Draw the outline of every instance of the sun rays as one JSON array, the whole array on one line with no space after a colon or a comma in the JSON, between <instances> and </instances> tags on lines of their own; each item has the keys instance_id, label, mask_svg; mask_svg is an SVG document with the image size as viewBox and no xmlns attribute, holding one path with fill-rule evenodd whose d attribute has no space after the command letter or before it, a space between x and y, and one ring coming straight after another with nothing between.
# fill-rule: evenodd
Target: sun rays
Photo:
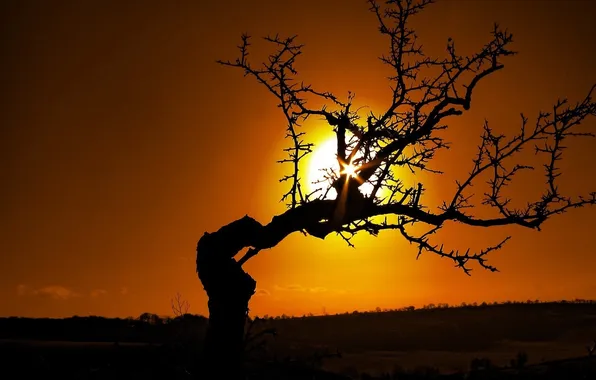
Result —
<instances>
[{"instance_id":1,"label":"sun rays","mask_svg":"<svg viewBox=\"0 0 596 380\"><path fill-rule=\"evenodd\" d=\"M335 137L333 137L316 144L310 159L307 171L307 187L310 192L316 192L317 196L325 194L325 199L333 199L337 197L337 193L335 189L330 187L332 180L343 174L347 174L349 180L356 180L361 182L360 191L366 196L370 196L374 188L373 184L369 181L363 183L358 174L361 169L365 166L356 165L352 162L348 163L341 168L337 159L337 142Z\"/></svg>"}]
</instances>

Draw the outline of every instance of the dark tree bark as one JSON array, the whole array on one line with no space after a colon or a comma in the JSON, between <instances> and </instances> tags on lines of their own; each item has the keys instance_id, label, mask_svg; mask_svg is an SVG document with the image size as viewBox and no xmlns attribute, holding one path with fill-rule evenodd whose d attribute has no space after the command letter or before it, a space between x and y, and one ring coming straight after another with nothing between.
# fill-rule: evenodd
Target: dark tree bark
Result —
<instances>
[{"instance_id":1,"label":"dark tree bark","mask_svg":"<svg viewBox=\"0 0 596 380\"><path fill-rule=\"evenodd\" d=\"M242 269L242 264L261 250L274 247L287 236L293 232L302 231L322 239L331 232L338 229L348 220L357 219L370 210L362 207L362 203L353 200L346 205L338 219L336 212L337 200L323 200L312 202L290 210L273 218L270 223L263 225L247 215L211 233L205 233L199 240L197 246L197 272L208 297L209 319L204 348L205 370L209 378L243 379L244 345L244 331L248 314L248 304L256 289L256 281ZM238 261L233 257L246 247L250 247L247 253Z\"/></svg>"},{"instance_id":2,"label":"dark tree bark","mask_svg":"<svg viewBox=\"0 0 596 380\"><path fill-rule=\"evenodd\" d=\"M221 378L230 379L243 379L244 330L248 313L248 304L256 288L256 281L242 269L241 265L232 257L242 249L262 225L250 218L245 217L223 227L215 233L205 233L198 242L197 249L197 272L200 279L208 296L209 320L204 347L205 370L209 379Z\"/></svg>"}]
</instances>

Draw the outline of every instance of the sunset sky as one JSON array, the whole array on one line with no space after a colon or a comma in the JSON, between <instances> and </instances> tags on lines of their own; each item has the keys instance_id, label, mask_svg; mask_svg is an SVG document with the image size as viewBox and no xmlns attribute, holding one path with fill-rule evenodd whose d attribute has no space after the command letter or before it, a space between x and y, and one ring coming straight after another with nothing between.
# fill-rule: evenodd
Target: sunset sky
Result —
<instances>
[{"instance_id":1,"label":"sunset sky","mask_svg":"<svg viewBox=\"0 0 596 380\"><path fill-rule=\"evenodd\" d=\"M177 1L20 1L0 3L1 52L0 101L0 316L66 317L74 315L137 316L146 311L171 315L170 300L179 291L190 303L192 313L207 314L207 298L195 272L195 246L201 235L247 214L264 223L286 209L279 199L287 187L277 181L288 169L274 162L283 157L285 122L272 95L240 71L215 64L216 59L234 59L242 31L257 37L272 33L297 34L306 48L297 66L303 80L344 97L349 89L356 94L355 104L381 111L390 101L387 72L377 57L386 51L388 42L378 34L376 21L364 0ZM395 233L387 232L377 238L358 236L355 250L333 235L323 241L297 233L251 260L244 267L259 283L251 304L251 315L317 314L426 304L538 299L596 298L594 227L596 208L577 209L546 223L541 233L517 227L483 230L448 225L436 239L452 248L483 248L510 234L514 237L489 259L501 272L493 273L474 268L470 278L447 260L425 254L416 261L416 250ZM454 147L436 160L447 174L426 180L430 197L437 201L452 194L454 180L469 171L485 117L499 132L516 133L522 111L533 121L539 110L550 110L559 96L581 101L596 80L596 1L488 1L442 0L413 20L428 55L444 56L447 37L453 37L460 51L471 54L488 42L494 21L511 30L517 56L505 58L505 68L479 84L469 114L450 120L449 138ZM564 191L572 194L596 189L596 140L570 141L564 159ZM522 202L542 191L543 178L522 181L516 192ZM322 123L309 125L307 140L320 144L332 135L329 127ZM264 45L255 39L255 60ZM585 128L596 129L594 117Z\"/></svg>"}]
</instances>

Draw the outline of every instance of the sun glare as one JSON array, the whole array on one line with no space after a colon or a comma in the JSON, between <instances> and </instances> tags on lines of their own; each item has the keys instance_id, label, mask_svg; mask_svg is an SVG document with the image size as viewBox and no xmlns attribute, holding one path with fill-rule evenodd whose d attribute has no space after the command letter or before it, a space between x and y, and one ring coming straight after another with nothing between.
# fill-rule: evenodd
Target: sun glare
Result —
<instances>
[{"instance_id":1,"label":"sun glare","mask_svg":"<svg viewBox=\"0 0 596 380\"><path fill-rule=\"evenodd\" d=\"M337 141L334 137L315 145L313 152L310 157L307 180L309 192L320 190L315 196L319 196L325 192L329 185L329 182L325 180L326 170L330 170L337 175L340 171L336 156L337 152ZM347 173L351 178L356 178L358 167L350 164L343 168L342 173ZM368 195L372 194L373 185L367 182L360 187L363 194ZM326 198L333 199L337 196L335 189L330 189Z\"/></svg>"},{"instance_id":2,"label":"sun glare","mask_svg":"<svg viewBox=\"0 0 596 380\"><path fill-rule=\"evenodd\" d=\"M343 174L347 174L350 177L356 178L357 177L357 173L358 167L357 167L350 163L351 164L346 165L341 173Z\"/></svg>"}]
</instances>

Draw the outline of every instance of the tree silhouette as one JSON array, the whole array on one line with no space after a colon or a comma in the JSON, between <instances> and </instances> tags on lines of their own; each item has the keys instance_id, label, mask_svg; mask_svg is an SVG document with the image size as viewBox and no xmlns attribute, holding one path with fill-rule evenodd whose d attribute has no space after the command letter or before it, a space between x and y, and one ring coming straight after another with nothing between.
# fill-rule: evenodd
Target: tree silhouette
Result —
<instances>
[{"instance_id":1,"label":"tree silhouette","mask_svg":"<svg viewBox=\"0 0 596 380\"><path fill-rule=\"evenodd\" d=\"M261 251L275 246L291 233L299 232L322 239L331 233L339 233L349 245L354 234L364 231L376 237L381 230L393 229L418 248L418 255L426 251L450 259L468 275L472 261L491 272L497 269L487 262L487 254L502 247L510 237L476 252L453 250L429 239L449 221L483 227L515 225L538 230L547 219L566 210L596 203L596 192L570 196L561 193L558 185L559 165L566 142L573 137L594 136L577 128L587 117L596 115L596 106L591 97L594 86L584 99L574 104L559 99L550 112L541 112L532 123L522 113L519 132L513 136L497 135L485 121L480 137L478 153L472 161L468 177L457 181L457 188L435 210L424 205L424 183L407 186L395 174L395 168L405 167L416 173L442 174L428 165L438 152L450 147L440 132L448 127L447 121L470 110L475 89L483 79L504 68L504 58L516 54L510 49L512 34L494 24L491 40L472 56L459 55L453 40L449 37L445 57L437 58L425 55L409 22L412 16L423 10L432 0L387 0L383 6L374 0L369 0L370 10L377 19L380 33L389 39L389 51L379 59L393 70L390 80L392 92L391 105L381 114L370 113L364 118L352 107L354 96L350 92L344 101L330 92L320 91L298 79L295 63L303 49L294 36L285 38L278 35L263 38L273 49L266 62L257 65L248 60L251 37L243 34L237 59L217 62L238 69L264 86L276 97L287 123L287 158L281 161L291 166L291 173L280 180L290 184L282 199L287 203L287 211L262 224L247 215L212 233L205 233L197 244L197 272L209 298L209 326L206 343L209 364L226 356L228 376L238 376L242 355L242 338L249 302L257 284L242 268L242 264ZM306 143L300 127L310 117L322 118L334 130L337 140L337 156L340 172L326 171L326 191L305 192L300 177L301 162L312 150L312 144ZM518 173L535 168L515 159L524 147L534 148L536 155L544 160L545 189L539 199L527 201L525 208L515 208L504 190ZM493 210L493 217L479 216L470 196L470 186L487 178L488 188L480 204ZM326 104L318 109L309 106L314 98ZM362 193L361 186L368 182L373 190L369 194ZM426 226L425 232L416 234L413 227ZM237 260L233 257L246 248L247 252ZM330 197L332 188L338 196Z\"/></svg>"},{"instance_id":2,"label":"tree silhouette","mask_svg":"<svg viewBox=\"0 0 596 380\"><path fill-rule=\"evenodd\" d=\"M171 299L171 308L173 312L175 317L184 317L188 312L190 308L190 303L186 300L183 299L181 294L178 291L175 296L175 298Z\"/></svg>"}]
</instances>

